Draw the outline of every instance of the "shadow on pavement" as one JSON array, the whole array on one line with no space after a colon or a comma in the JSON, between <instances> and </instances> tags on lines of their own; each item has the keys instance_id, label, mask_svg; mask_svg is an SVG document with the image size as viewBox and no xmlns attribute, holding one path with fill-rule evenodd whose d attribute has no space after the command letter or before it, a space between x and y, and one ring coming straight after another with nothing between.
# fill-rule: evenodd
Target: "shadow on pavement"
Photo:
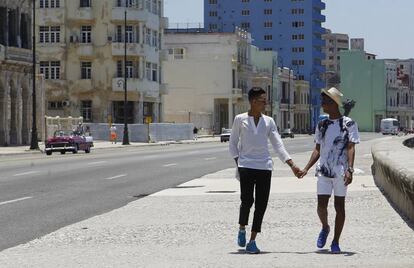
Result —
<instances>
[{"instance_id":1,"label":"shadow on pavement","mask_svg":"<svg viewBox=\"0 0 414 268\"><path fill-rule=\"evenodd\" d=\"M229 252L229 254L238 255L244 254L249 255L260 255L274 253L276 252L261 251L259 254L250 254L245 251L245 249L240 249L236 252Z\"/></svg>"},{"instance_id":2,"label":"shadow on pavement","mask_svg":"<svg viewBox=\"0 0 414 268\"><path fill-rule=\"evenodd\" d=\"M324 250L320 250L305 252L300 252L290 251L292 252L287 251L281 252L283 251L277 252L261 251L260 254L256 254L256 255L269 254L297 254L301 255L308 254L318 254L335 255L352 256L358 253L354 252L346 251L343 251L338 254L333 254L327 249L322 249ZM231 252L228 254L236 254L234 255L241 254L248 254L244 249L240 249L236 252Z\"/></svg>"}]
</instances>

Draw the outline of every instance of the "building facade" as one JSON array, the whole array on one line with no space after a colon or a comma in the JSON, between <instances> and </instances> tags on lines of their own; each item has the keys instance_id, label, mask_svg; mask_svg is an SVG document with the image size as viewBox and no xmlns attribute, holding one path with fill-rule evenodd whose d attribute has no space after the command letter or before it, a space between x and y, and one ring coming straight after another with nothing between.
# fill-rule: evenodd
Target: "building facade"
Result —
<instances>
[{"instance_id":1,"label":"building facade","mask_svg":"<svg viewBox=\"0 0 414 268\"><path fill-rule=\"evenodd\" d=\"M341 88L346 98L352 99L356 101L355 107L352 110L351 115L358 123L360 130L369 132L380 131L380 125L381 119L391 117L396 118L400 121L401 127L412 129L414 117L414 107L413 68L414 60L381 60L373 58L372 55L360 50L341 51Z\"/></svg>"},{"instance_id":2,"label":"building facade","mask_svg":"<svg viewBox=\"0 0 414 268\"><path fill-rule=\"evenodd\" d=\"M333 33L330 30L326 29L326 33L322 35L322 38L325 42L324 52L326 57L322 63L325 67L325 71L324 78L327 88L334 87L340 87L340 52L344 50L349 50L349 37L347 34Z\"/></svg>"},{"instance_id":3,"label":"building facade","mask_svg":"<svg viewBox=\"0 0 414 268\"><path fill-rule=\"evenodd\" d=\"M223 0L204 0L204 27L208 30L214 32L232 32L236 26L244 29L252 33L253 43L261 49L277 51L280 57L278 62L279 66L293 69L298 79L310 81L312 88L312 109L313 127L316 123L320 112L320 89L325 86L322 78L325 70L321 63L325 58L323 51L325 43L322 39L325 30L321 25L325 20L325 16L320 13L325 9L325 4L320 0L277 1Z\"/></svg>"},{"instance_id":4,"label":"building facade","mask_svg":"<svg viewBox=\"0 0 414 268\"><path fill-rule=\"evenodd\" d=\"M213 33L168 31L165 35L165 45L169 52L169 60L164 64L165 80L170 89L169 95L164 96L164 114L166 122L185 123L192 123L197 127L211 133L220 133L222 128L231 128L235 114L247 111L248 107L247 96L248 89L252 87L251 74L252 68L250 64L250 50L251 36L242 30L235 33Z\"/></svg>"},{"instance_id":5,"label":"building facade","mask_svg":"<svg viewBox=\"0 0 414 268\"><path fill-rule=\"evenodd\" d=\"M85 122L109 122L122 123L124 119L124 106L127 110L127 119L129 123L158 122L162 120L162 95L167 93L166 85L162 83L163 79L161 64L162 59L163 31L168 22L163 16L163 0L102 0L98 1L84 0L41 0L36 1L38 18L36 25L38 37L38 47L40 59L39 72L44 75L46 83L47 116L82 116ZM127 103L124 105L124 87L127 89Z\"/></svg>"},{"instance_id":6,"label":"building facade","mask_svg":"<svg viewBox=\"0 0 414 268\"><path fill-rule=\"evenodd\" d=\"M32 115L33 110L32 101L32 87L33 83L32 64L32 33L31 28L32 22L31 9L32 11L31 1L26 1L22 2L1 0L0 3L0 146L29 144L31 139ZM40 133L39 138L43 137L42 132L44 109L44 104L42 84L42 80L40 76L37 79L37 127Z\"/></svg>"}]
</instances>

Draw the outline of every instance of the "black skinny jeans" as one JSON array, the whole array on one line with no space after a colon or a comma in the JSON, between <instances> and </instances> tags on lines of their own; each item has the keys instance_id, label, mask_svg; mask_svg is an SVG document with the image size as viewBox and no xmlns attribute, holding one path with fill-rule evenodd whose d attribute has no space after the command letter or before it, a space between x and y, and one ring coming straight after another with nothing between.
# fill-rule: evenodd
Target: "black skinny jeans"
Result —
<instances>
[{"instance_id":1,"label":"black skinny jeans","mask_svg":"<svg viewBox=\"0 0 414 268\"><path fill-rule=\"evenodd\" d=\"M255 202L255 208L252 229L253 232L261 232L261 227L265 211L267 207L270 191L271 180L271 176L272 172L269 170L261 170L245 168L239 168L240 178L241 198L241 202L239 218L239 225L248 225L248 221L249 217L250 209ZM254 189L255 191L255 199L254 196Z\"/></svg>"}]
</instances>

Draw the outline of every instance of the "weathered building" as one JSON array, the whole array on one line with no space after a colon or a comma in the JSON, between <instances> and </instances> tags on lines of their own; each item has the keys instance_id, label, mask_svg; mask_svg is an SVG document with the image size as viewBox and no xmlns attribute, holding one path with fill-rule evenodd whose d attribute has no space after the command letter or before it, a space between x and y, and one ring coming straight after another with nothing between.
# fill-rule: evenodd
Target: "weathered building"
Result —
<instances>
[{"instance_id":1,"label":"weathered building","mask_svg":"<svg viewBox=\"0 0 414 268\"><path fill-rule=\"evenodd\" d=\"M167 92L166 85L162 83L162 73L161 69L163 30L168 21L163 16L163 0L103 0L97 1L83 0L79 1L59 0L39 0L37 4L38 19L36 25L39 37L37 45L40 52L40 72L44 75L46 83L47 115L52 116L82 116L85 122L115 122L120 123L124 121L124 76L127 76L127 118L129 123L143 123L146 119L152 122L159 122L162 109L161 96ZM124 61L125 47L125 41L127 57Z\"/></svg>"},{"instance_id":2,"label":"weathered building","mask_svg":"<svg viewBox=\"0 0 414 268\"><path fill-rule=\"evenodd\" d=\"M32 23L31 10L31 1L22 1L0 0L0 146L26 144L30 143L30 131L32 124L32 54L31 27ZM39 78L37 94L37 110L38 128L40 132L39 137L42 137L42 132L44 109L44 105L42 84Z\"/></svg>"}]
</instances>

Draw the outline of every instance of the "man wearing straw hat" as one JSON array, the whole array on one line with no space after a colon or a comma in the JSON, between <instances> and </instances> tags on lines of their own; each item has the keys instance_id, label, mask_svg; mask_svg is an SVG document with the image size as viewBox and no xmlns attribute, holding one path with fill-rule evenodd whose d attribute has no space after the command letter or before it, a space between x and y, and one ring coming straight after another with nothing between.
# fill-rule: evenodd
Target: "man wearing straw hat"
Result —
<instances>
[{"instance_id":1,"label":"man wearing straw hat","mask_svg":"<svg viewBox=\"0 0 414 268\"><path fill-rule=\"evenodd\" d=\"M342 115L339 109L342 105L341 98L343 95L339 90L333 87L328 90L323 89L321 93L321 101L323 110L330 116L318 123L318 125L315 131L315 140L316 146L308 163L301 173L299 177L303 178L311 167L319 160L316 169L318 205L317 210L322 226L320 233L317 240L317 248L324 248L330 231L330 227L328 221L328 213L327 209L330 196L334 193L334 204L336 212L334 236L331 245L331 252L337 254L341 252L339 245L339 240L345 221L345 198L347 190L347 186L352 183L354 170L355 146L360 141L357 124L350 118Z\"/></svg>"}]
</instances>

